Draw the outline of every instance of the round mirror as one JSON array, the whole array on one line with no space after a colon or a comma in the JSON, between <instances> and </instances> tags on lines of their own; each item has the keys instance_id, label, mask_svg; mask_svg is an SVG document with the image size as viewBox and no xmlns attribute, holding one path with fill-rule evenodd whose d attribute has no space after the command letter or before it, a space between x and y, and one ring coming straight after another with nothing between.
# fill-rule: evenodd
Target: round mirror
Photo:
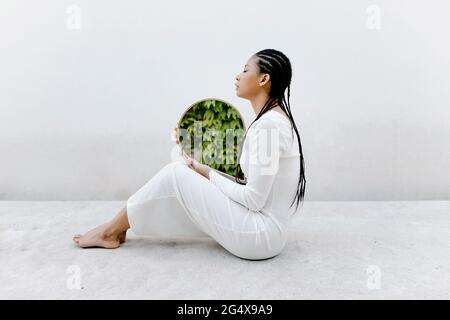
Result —
<instances>
[{"instance_id":1,"label":"round mirror","mask_svg":"<svg viewBox=\"0 0 450 320\"><path fill-rule=\"evenodd\" d=\"M209 165L212 168L232 176L235 176L238 163L238 158L246 128L243 117L237 109L229 103L220 99L210 98L201 100L193 104L184 112L179 121L178 130L178 138L182 152L201 163Z\"/></svg>"}]
</instances>

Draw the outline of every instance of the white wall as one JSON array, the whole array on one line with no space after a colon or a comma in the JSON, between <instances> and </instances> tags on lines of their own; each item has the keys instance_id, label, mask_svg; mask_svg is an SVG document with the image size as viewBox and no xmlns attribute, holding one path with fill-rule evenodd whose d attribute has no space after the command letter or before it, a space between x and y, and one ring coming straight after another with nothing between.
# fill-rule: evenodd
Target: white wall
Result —
<instances>
[{"instance_id":1,"label":"white wall","mask_svg":"<svg viewBox=\"0 0 450 320\"><path fill-rule=\"evenodd\" d=\"M307 200L387 200L450 199L450 110L449 106L450 82L449 2L444 0L374 1L349 0L337 1L266 1L209 0L171 1L42 0L38 1L0 0L0 200L125 200L171 159L171 130L186 107L205 97L215 97L227 100L236 106L250 123L254 115L249 102L235 96L234 79L250 55L263 48L276 48L288 54L294 69L291 103L301 136L306 160ZM371 29L377 21L373 11L366 11L371 4L380 7L380 29ZM80 29L76 29L76 13L70 9L70 4L80 7Z\"/></svg>"}]
</instances>

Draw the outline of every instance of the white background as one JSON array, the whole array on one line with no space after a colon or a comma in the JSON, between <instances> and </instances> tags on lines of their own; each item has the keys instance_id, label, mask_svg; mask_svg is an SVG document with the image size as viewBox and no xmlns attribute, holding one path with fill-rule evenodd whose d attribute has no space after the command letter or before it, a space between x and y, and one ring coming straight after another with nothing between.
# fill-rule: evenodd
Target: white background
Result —
<instances>
[{"instance_id":1,"label":"white background","mask_svg":"<svg viewBox=\"0 0 450 320\"><path fill-rule=\"evenodd\" d=\"M401 200L450 199L450 44L448 40L450 3L446 1L363 1L359 0L271 1L112 1L0 0L0 200L125 200L170 160L173 143L169 135L183 111L194 102L207 97L224 99L236 106L249 124L255 116L249 102L235 96L234 79L252 54L264 48L274 48L282 51L290 58L294 72L291 91L291 106L301 136L306 162L306 200ZM380 29L370 29L373 13L365 11L371 4L380 7ZM80 29L67 28L73 16L67 9L76 4L80 10Z\"/></svg>"}]
</instances>

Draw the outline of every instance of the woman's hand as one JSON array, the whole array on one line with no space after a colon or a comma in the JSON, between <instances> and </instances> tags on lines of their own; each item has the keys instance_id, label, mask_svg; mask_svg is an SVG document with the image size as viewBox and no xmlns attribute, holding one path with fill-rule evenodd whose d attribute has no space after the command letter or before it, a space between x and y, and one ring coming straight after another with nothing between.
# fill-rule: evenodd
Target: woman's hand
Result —
<instances>
[{"instance_id":1,"label":"woman's hand","mask_svg":"<svg viewBox=\"0 0 450 320\"><path fill-rule=\"evenodd\" d=\"M211 169L208 165L206 165L202 164L188 156L182 151L181 151L184 159L189 168L193 169L195 171L203 176L209 180L209 173ZM178 139L178 128L179 122L177 122L177 126L173 129L172 134L173 140L175 140L178 145L180 145L180 141Z\"/></svg>"},{"instance_id":2,"label":"woman's hand","mask_svg":"<svg viewBox=\"0 0 450 320\"><path fill-rule=\"evenodd\" d=\"M179 129L178 128L179 122L177 122L177 126L175 127L174 128L172 132L172 140L176 142L176 144L179 144L180 142L178 139L178 134L179 136L178 131Z\"/></svg>"},{"instance_id":3,"label":"woman's hand","mask_svg":"<svg viewBox=\"0 0 450 320\"><path fill-rule=\"evenodd\" d=\"M211 168L207 165L199 163L198 161L188 156L183 153L183 157L185 160L189 168L193 169L195 171L203 176L209 180L209 173L211 170Z\"/></svg>"}]
</instances>

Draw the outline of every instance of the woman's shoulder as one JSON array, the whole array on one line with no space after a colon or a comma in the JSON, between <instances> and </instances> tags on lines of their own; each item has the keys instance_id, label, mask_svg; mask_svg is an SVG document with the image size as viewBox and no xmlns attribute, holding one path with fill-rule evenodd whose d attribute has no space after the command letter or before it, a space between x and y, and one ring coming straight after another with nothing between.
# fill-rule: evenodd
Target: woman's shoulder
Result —
<instances>
[{"instance_id":1,"label":"woman's shoulder","mask_svg":"<svg viewBox=\"0 0 450 320\"><path fill-rule=\"evenodd\" d=\"M276 129L284 133L288 132L292 129L292 125L290 120L284 115L277 111L271 110L263 114L255 123L255 129Z\"/></svg>"},{"instance_id":2,"label":"woman's shoulder","mask_svg":"<svg viewBox=\"0 0 450 320\"><path fill-rule=\"evenodd\" d=\"M290 120L285 114L278 111L272 110L270 110L266 112L256 121L261 123L262 124L271 124L279 126L286 126L290 127L291 126L291 122Z\"/></svg>"},{"instance_id":3,"label":"woman's shoulder","mask_svg":"<svg viewBox=\"0 0 450 320\"><path fill-rule=\"evenodd\" d=\"M293 128L291 123L289 119L284 115L276 111L270 110L264 114L254 123L255 125L251 134L255 134L256 135L260 133L262 134L262 131L267 131L274 130L278 133L279 141L281 144L281 149L286 152L292 145L293 139L295 135L293 133Z\"/></svg>"}]
</instances>

